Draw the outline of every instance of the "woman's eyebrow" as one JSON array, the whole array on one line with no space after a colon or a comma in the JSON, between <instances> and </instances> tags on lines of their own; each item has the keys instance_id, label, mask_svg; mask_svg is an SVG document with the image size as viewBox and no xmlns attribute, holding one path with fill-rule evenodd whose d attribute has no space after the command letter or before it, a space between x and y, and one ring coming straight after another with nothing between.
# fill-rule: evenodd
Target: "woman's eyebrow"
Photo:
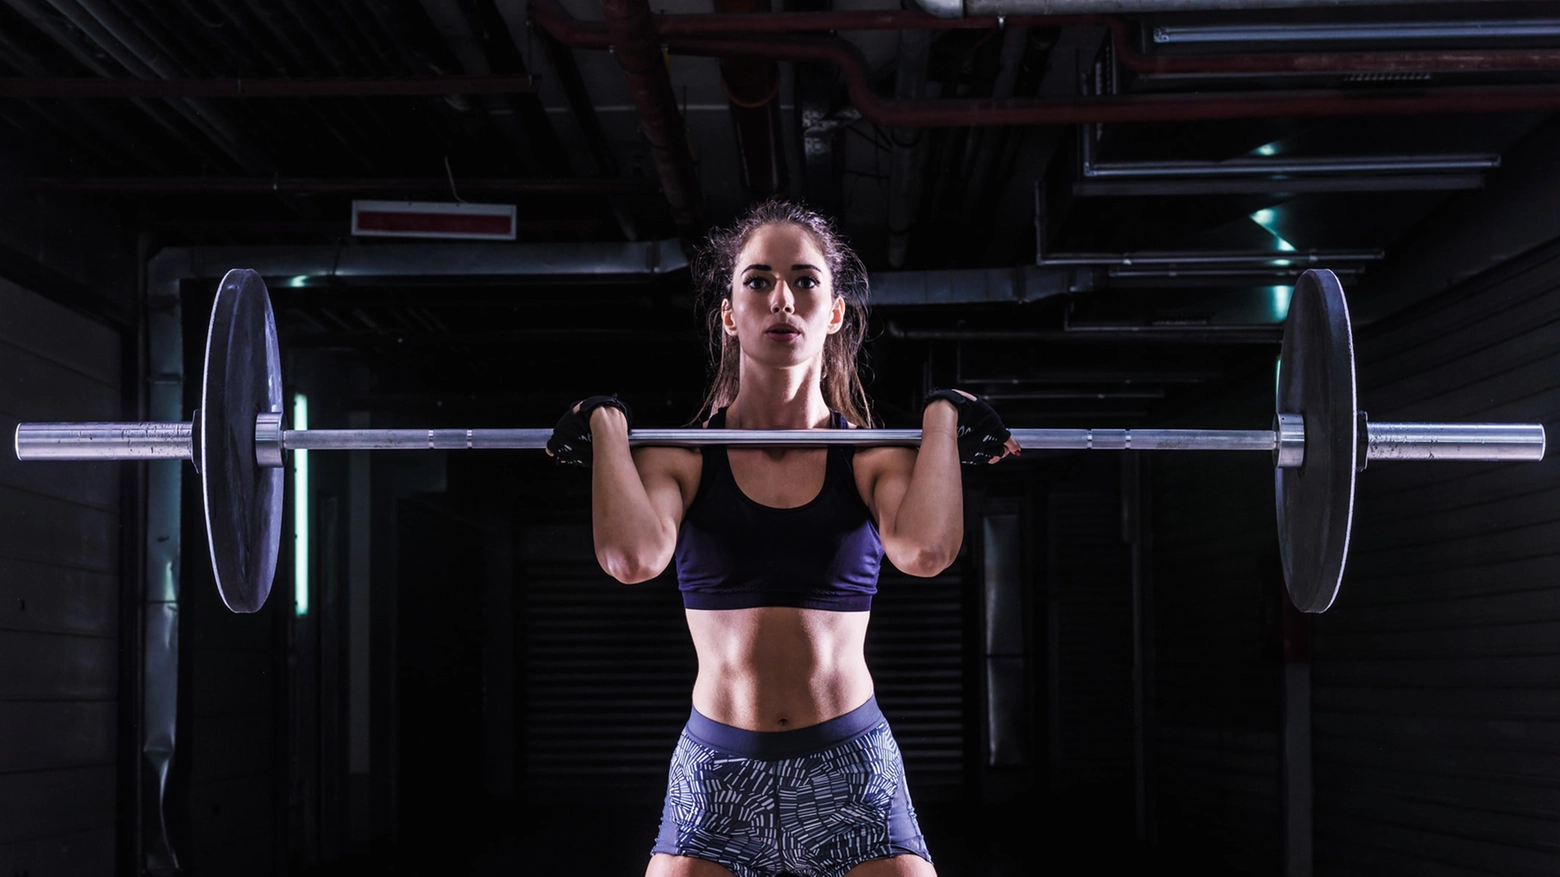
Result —
<instances>
[{"instance_id":1,"label":"woman's eyebrow","mask_svg":"<svg viewBox=\"0 0 1560 877\"><path fill-rule=\"evenodd\" d=\"M792 271L810 270L821 273L821 270L815 266L808 264L793 264Z\"/></svg>"},{"instance_id":2,"label":"woman's eyebrow","mask_svg":"<svg viewBox=\"0 0 1560 877\"><path fill-rule=\"evenodd\" d=\"M753 264L745 268L743 273L755 270L767 271L771 270L769 265L765 264Z\"/></svg>"}]
</instances>

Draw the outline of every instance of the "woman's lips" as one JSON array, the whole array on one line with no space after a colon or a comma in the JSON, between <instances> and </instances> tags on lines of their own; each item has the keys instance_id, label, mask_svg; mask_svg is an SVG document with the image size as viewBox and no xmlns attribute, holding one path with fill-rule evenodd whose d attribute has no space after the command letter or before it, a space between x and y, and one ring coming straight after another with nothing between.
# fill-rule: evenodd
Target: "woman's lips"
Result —
<instances>
[{"instance_id":1,"label":"woman's lips","mask_svg":"<svg viewBox=\"0 0 1560 877\"><path fill-rule=\"evenodd\" d=\"M782 328L771 329L766 331L766 335L777 340L785 341L789 341L799 337L800 333L797 330Z\"/></svg>"}]
</instances>

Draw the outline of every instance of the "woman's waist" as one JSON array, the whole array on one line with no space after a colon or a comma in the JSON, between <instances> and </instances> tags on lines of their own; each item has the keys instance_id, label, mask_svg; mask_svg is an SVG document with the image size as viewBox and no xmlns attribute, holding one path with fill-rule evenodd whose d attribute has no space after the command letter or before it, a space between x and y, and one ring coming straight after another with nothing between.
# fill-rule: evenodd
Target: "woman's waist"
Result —
<instances>
[{"instance_id":1,"label":"woman's waist","mask_svg":"<svg viewBox=\"0 0 1560 877\"><path fill-rule=\"evenodd\" d=\"M729 667L707 667L702 664L693 691L694 710L713 721L748 731L772 732L796 730L827 722L850 712L872 698L874 689L870 674L863 661L859 666L832 668L823 672L800 672L790 669L771 668L737 671Z\"/></svg>"}]
</instances>

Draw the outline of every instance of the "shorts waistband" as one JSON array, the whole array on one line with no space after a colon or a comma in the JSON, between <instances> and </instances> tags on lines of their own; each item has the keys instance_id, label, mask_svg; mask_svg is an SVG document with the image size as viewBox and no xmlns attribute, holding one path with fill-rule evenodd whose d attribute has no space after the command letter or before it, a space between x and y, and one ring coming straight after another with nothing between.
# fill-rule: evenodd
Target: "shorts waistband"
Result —
<instances>
[{"instance_id":1,"label":"shorts waistband","mask_svg":"<svg viewBox=\"0 0 1560 877\"><path fill-rule=\"evenodd\" d=\"M721 723L692 710L685 731L697 742L732 755L759 760L776 760L810 755L860 735L885 720L873 695L860 706L842 715L818 724L792 730L771 732L750 731Z\"/></svg>"}]
</instances>

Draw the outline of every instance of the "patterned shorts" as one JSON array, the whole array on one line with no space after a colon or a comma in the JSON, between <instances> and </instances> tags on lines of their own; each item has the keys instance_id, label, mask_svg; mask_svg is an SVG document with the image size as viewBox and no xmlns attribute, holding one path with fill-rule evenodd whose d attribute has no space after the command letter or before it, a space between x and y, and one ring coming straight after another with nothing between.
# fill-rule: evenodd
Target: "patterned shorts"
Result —
<instances>
[{"instance_id":1,"label":"patterned shorts","mask_svg":"<svg viewBox=\"0 0 1560 877\"><path fill-rule=\"evenodd\" d=\"M740 877L773 877L784 872L802 877L839 877L864 861L908 853L931 861L908 796L900 751L874 698L847 714L815 726L784 732L751 732L715 722L694 710L673 754L661 826L652 853L689 856L716 862Z\"/></svg>"}]
</instances>

